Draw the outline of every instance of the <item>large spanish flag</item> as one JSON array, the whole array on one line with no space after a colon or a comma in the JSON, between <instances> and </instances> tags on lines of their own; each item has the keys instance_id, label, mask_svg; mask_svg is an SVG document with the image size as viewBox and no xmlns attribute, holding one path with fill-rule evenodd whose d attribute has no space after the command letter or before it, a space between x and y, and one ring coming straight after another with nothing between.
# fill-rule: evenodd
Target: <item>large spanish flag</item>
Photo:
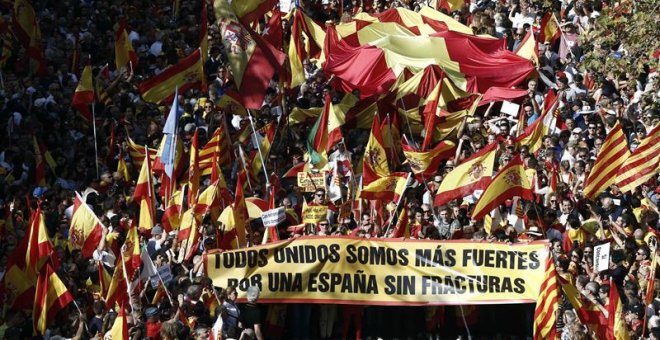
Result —
<instances>
[{"instance_id":1,"label":"large spanish flag","mask_svg":"<svg viewBox=\"0 0 660 340\"><path fill-rule=\"evenodd\" d=\"M409 175L408 173L398 172L387 176L381 177L363 187L360 193L359 197L363 199L392 201L397 202L404 193Z\"/></svg>"},{"instance_id":2,"label":"large spanish flag","mask_svg":"<svg viewBox=\"0 0 660 340\"><path fill-rule=\"evenodd\" d=\"M411 169L416 175L427 176L431 176L435 175L439 168L441 162L453 156L456 150L456 145L451 141L443 141L437 144L433 149L426 151L417 151L404 140L403 140L401 145L405 156Z\"/></svg>"},{"instance_id":3,"label":"large spanish flag","mask_svg":"<svg viewBox=\"0 0 660 340\"><path fill-rule=\"evenodd\" d=\"M379 178L389 176L390 172L387 155L384 145L381 128L381 122L377 113L374 118L371 133L364 152L362 169L363 183L365 187Z\"/></svg>"},{"instance_id":4,"label":"large spanish flag","mask_svg":"<svg viewBox=\"0 0 660 340\"><path fill-rule=\"evenodd\" d=\"M227 0L218 0L214 2L215 19L219 21L220 34L228 57L231 70L244 106L249 109L261 109L266 91L272 78L281 67L285 58L285 54L264 41L262 37L256 34L248 27L243 26L236 14L229 4Z\"/></svg>"},{"instance_id":5,"label":"large spanish flag","mask_svg":"<svg viewBox=\"0 0 660 340\"><path fill-rule=\"evenodd\" d=\"M121 70L122 68L129 69L135 69L138 65L138 56L134 49L128 36L127 23L122 20L115 26L115 65L117 70Z\"/></svg>"},{"instance_id":6,"label":"large spanish flag","mask_svg":"<svg viewBox=\"0 0 660 340\"><path fill-rule=\"evenodd\" d=\"M504 201L515 196L518 196L531 201L534 197L532 184L526 175L522 160L518 155L505 166L500 170L486 188L477 202L472 213L472 219L479 220Z\"/></svg>"},{"instance_id":7,"label":"large spanish flag","mask_svg":"<svg viewBox=\"0 0 660 340\"><path fill-rule=\"evenodd\" d=\"M618 171L616 181L618 188L624 192L631 191L640 186L654 176L660 171L660 125L658 125L642 140L638 147L634 150L630 156L622 165Z\"/></svg>"},{"instance_id":8,"label":"large spanish flag","mask_svg":"<svg viewBox=\"0 0 660 340\"><path fill-rule=\"evenodd\" d=\"M200 50L196 49L193 53L182 59L176 64L168 67L159 74L148 79L139 84L138 88L142 96L145 101L155 103L168 102L172 100L172 96L177 88L180 93L184 93L190 89L200 87L205 80L205 76L203 70L203 64Z\"/></svg>"},{"instance_id":9,"label":"large spanish flag","mask_svg":"<svg viewBox=\"0 0 660 340\"><path fill-rule=\"evenodd\" d=\"M92 70L91 65L87 64L83 70L71 102L72 107L79 111L86 121L91 122L92 118L93 118L89 106L94 103L94 90L92 78Z\"/></svg>"},{"instance_id":10,"label":"large spanish flag","mask_svg":"<svg viewBox=\"0 0 660 340\"><path fill-rule=\"evenodd\" d=\"M438 189L434 201L435 205L444 205L454 199L462 198L471 194L476 190L481 190L486 188L493 174L498 144L498 141L490 144L461 163L445 176Z\"/></svg>"},{"instance_id":11,"label":"large spanish flag","mask_svg":"<svg viewBox=\"0 0 660 340\"><path fill-rule=\"evenodd\" d=\"M77 192L74 199L74 203L69 232L69 238L73 247L76 249L81 249L81 254L83 258L91 258L101 239L104 227L94 212L89 207Z\"/></svg>"},{"instance_id":12,"label":"large spanish flag","mask_svg":"<svg viewBox=\"0 0 660 340\"><path fill-rule=\"evenodd\" d=\"M48 323L56 317L57 313L73 301L73 297L67 288L54 271L50 264L46 264L39 273L39 277L37 282L33 310L33 320L34 332L44 336Z\"/></svg>"},{"instance_id":13,"label":"large spanish flag","mask_svg":"<svg viewBox=\"0 0 660 340\"><path fill-rule=\"evenodd\" d=\"M418 35L423 34L429 34L437 32L441 32L449 30L466 34L471 35L474 33L469 27L462 24L451 17L429 7L424 7L418 12L413 11L402 7L398 7L374 14L363 12L359 13L354 16L355 21L377 22L384 23L395 23ZM463 1L461 0L449 0L452 1Z\"/></svg>"},{"instance_id":14,"label":"large spanish flag","mask_svg":"<svg viewBox=\"0 0 660 340\"><path fill-rule=\"evenodd\" d=\"M584 189L584 196L590 199L594 199L616 181L618 171L625 162L630 156L630 152L628 148L626 138L619 122L617 121L612 129L607 135L597 155L596 160L588 177Z\"/></svg>"}]
</instances>

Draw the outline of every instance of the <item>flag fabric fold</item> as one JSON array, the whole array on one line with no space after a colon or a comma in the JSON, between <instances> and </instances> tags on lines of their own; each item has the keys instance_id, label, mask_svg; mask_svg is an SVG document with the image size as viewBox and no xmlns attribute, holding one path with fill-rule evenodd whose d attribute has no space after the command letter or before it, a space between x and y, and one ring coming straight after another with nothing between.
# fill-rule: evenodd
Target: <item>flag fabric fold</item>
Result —
<instances>
[{"instance_id":1,"label":"flag fabric fold","mask_svg":"<svg viewBox=\"0 0 660 340\"><path fill-rule=\"evenodd\" d=\"M584 189L584 196L590 199L594 199L598 195L606 190L610 185L614 184L619 170L630 156L630 152L627 143L621 124L617 121L612 129L607 135L596 157L596 160L586 181Z\"/></svg>"},{"instance_id":2,"label":"flag fabric fold","mask_svg":"<svg viewBox=\"0 0 660 340\"><path fill-rule=\"evenodd\" d=\"M94 212L89 207L80 195L76 193L69 231L69 238L73 247L76 248L81 249L81 256L84 258L88 258L92 257L94 251L97 247L101 239L104 227Z\"/></svg>"},{"instance_id":3,"label":"flag fabric fold","mask_svg":"<svg viewBox=\"0 0 660 340\"><path fill-rule=\"evenodd\" d=\"M158 74L142 82L138 85L138 89L145 101L155 103L159 103L171 101L176 88L183 94L191 88L200 88L205 79L200 49L197 49L189 55L182 59L177 63L168 67Z\"/></svg>"},{"instance_id":4,"label":"flag fabric fold","mask_svg":"<svg viewBox=\"0 0 660 340\"><path fill-rule=\"evenodd\" d=\"M617 172L616 183L619 188L622 192L632 191L650 179L660 171L660 125L657 125L641 142L638 146L621 166Z\"/></svg>"},{"instance_id":5,"label":"flag fabric fold","mask_svg":"<svg viewBox=\"0 0 660 340\"><path fill-rule=\"evenodd\" d=\"M37 281L36 288L33 311L33 320L34 330L36 334L44 335L46 331L49 322L56 318L57 313L73 301L73 297L67 288L49 264L45 264L41 270Z\"/></svg>"},{"instance_id":6,"label":"flag fabric fold","mask_svg":"<svg viewBox=\"0 0 660 340\"><path fill-rule=\"evenodd\" d=\"M77 86L71 102L72 107L79 111L83 118L90 123L93 117L89 106L93 104L95 97L92 76L92 70L91 65L87 64L83 69L79 82Z\"/></svg>"}]
</instances>

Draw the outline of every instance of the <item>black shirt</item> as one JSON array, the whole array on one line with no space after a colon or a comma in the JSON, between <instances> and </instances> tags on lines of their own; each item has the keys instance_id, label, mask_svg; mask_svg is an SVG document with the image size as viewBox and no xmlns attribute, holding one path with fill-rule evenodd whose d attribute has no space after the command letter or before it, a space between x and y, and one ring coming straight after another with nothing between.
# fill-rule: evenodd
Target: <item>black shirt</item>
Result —
<instances>
[{"instance_id":1,"label":"black shirt","mask_svg":"<svg viewBox=\"0 0 660 340\"><path fill-rule=\"evenodd\" d=\"M240 319L244 328L247 329L254 329L254 324L262 324L261 312L258 306L252 303L249 303L242 306L240 315Z\"/></svg>"}]
</instances>

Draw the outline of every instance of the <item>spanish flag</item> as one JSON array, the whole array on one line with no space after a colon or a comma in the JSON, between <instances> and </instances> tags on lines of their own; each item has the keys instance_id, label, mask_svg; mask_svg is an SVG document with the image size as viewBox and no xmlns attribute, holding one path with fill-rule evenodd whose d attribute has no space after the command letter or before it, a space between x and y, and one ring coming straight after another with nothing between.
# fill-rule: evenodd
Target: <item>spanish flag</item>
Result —
<instances>
[{"instance_id":1,"label":"spanish flag","mask_svg":"<svg viewBox=\"0 0 660 340\"><path fill-rule=\"evenodd\" d=\"M496 141L465 160L446 175L437 190L434 202L437 206L445 205L452 200L464 197L470 195L476 190L481 190L487 187L494 171L494 165L496 157L498 142Z\"/></svg>"},{"instance_id":2,"label":"spanish flag","mask_svg":"<svg viewBox=\"0 0 660 340\"><path fill-rule=\"evenodd\" d=\"M50 264L46 264L40 271L36 287L33 311L33 317L34 333L41 335L45 334L48 323L56 317L57 313L73 301L73 297L67 288L54 271Z\"/></svg>"},{"instance_id":3,"label":"spanish flag","mask_svg":"<svg viewBox=\"0 0 660 340\"><path fill-rule=\"evenodd\" d=\"M84 68L71 102L72 107L79 111L87 122L91 122L92 116L89 106L94 103L94 90L92 78L92 70L91 65L87 64Z\"/></svg>"},{"instance_id":4,"label":"spanish flag","mask_svg":"<svg viewBox=\"0 0 660 340\"><path fill-rule=\"evenodd\" d=\"M263 157L263 164L268 164L268 158L272 144L274 141L276 134L278 125L277 122L271 122L265 126L261 129L264 133L263 139L261 140L260 151L255 150L255 154L251 161L251 167L250 171L253 178L258 178L261 171L263 167L262 162L262 155Z\"/></svg>"},{"instance_id":5,"label":"spanish flag","mask_svg":"<svg viewBox=\"0 0 660 340\"><path fill-rule=\"evenodd\" d=\"M541 19L540 28L539 40L542 44L548 42L552 44L560 37L561 33L558 21L553 12L546 12Z\"/></svg>"},{"instance_id":6,"label":"spanish flag","mask_svg":"<svg viewBox=\"0 0 660 340\"><path fill-rule=\"evenodd\" d=\"M584 189L584 193L585 197L592 199L596 198L599 194L603 192L611 185L615 182L619 170L630 156L630 152L628 148L626 138L619 122L617 121L612 129L607 135L597 155L596 160L588 177Z\"/></svg>"},{"instance_id":7,"label":"spanish flag","mask_svg":"<svg viewBox=\"0 0 660 340\"><path fill-rule=\"evenodd\" d=\"M125 308L125 304L122 300L121 306L119 310L118 316L116 317L111 329L110 330L110 338L114 340L130 340L129 333L128 323L127 322Z\"/></svg>"},{"instance_id":8,"label":"spanish flag","mask_svg":"<svg viewBox=\"0 0 660 340\"><path fill-rule=\"evenodd\" d=\"M621 166L617 173L616 184L622 192L632 191L640 186L654 176L660 171L660 125L658 125L642 140L638 147L634 150L630 156Z\"/></svg>"},{"instance_id":9,"label":"spanish flag","mask_svg":"<svg viewBox=\"0 0 660 340\"><path fill-rule=\"evenodd\" d=\"M24 48L28 49L31 43L33 31L33 26L36 21L36 17L34 9L30 2L27 0L15 0L12 14L13 28L14 33L19 42Z\"/></svg>"},{"instance_id":10,"label":"spanish flag","mask_svg":"<svg viewBox=\"0 0 660 340\"><path fill-rule=\"evenodd\" d=\"M390 174L387 155L384 145L383 138L381 132L381 122L378 114L374 116L374 118L370 136L366 146L363 158L363 168L362 166L363 183L365 187L379 178L389 176Z\"/></svg>"},{"instance_id":11,"label":"spanish flag","mask_svg":"<svg viewBox=\"0 0 660 340\"><path fill-rule=\"evenodd\" d=\"M627 324L624 318L623 305L621 301L617 286L610 278L610 288L608 310L608 321L606 337L607 339L626 340L630 338L630 335L627 328Z\"/></svg>"},{"instance_id":12,"label":"spanish flag","mask_svg":"<svg viewBox=\"0 0 660 340\"><path fill-rule=\"evenodd\" d=\"M112 277L108 272L101 261L97 261L98 275L99 279L99 283L101 290L101 296L103 297L107 296L107 295Z\"/></svg>"},{"instance_id":13,"label":"spanish flag","mask_svg":"<svg viewBox=\"0 0 660 340\"><path fill-rule=\"evenodd\" d=\"M123 151L120 151L118 158L117 167L117 168L116 172L120 174L122 176L124 183L130 183L131 181L131 176L125 161Z\"/></svg>"},{"instance_id":14,"label":"spanish flag","mask_svg":"<svg viewBox=\"0 0 660 340\"><path fill-rule=\"evenodd\" d=\"M190 149L189 164L189 171L188 169L189 177L189 181L188 206L193 206L197 203L197 199L199 191L200 181L199 151L199 142L198 133L199 129L195 129L195 131L191 141Z\"/></svg>"},{"instance_id":15,"label":"spanish flag","mask_svg":"<svg viewBox=\"0 0 660 340\"><path fill-rule=\"evenodd\" d=\"M472 219L479 220L504 201L514 196L518 196L528 200L533 200L534 196L533 191L533 187L526 175L524 167L521 158L518 156L511 160L508 164L501 169L488 185L477 202L472 213Z\"/></svg>"},{"instance_id":16,"label":"spanish flag","mask_svg":"<svg viewBox=\"0 0 660 340\"><path fill-rule=\"evenodd\" d=\"M517 55L529 60L533 61L535 65L539 65L539 56L538 45L534 37L533 31L529 30L518 47L514 52Z\"/></svg>"},{"instance_id":17,"label":"spanish flag","mask_svg":"<svg viewBox=\"0 0 660 340\"><path fill-rule=\"evenodd\" d=\"M409 222L408 209L404 206L399 214L394 232L392 238L404 238L409 239L411 235L410 224Z\"/></svg>"},{"instance_id":18,"label":"spanish flag","mask_svg":"<svg viewBox=\"0 0 660 340\"><path fill-rule=\"evenodd\" d=\"M248 212L243 191L243 179L244 175L239 175L236 185L235 198L232 207L233 212L229 221L229 224L225 226L225 228L221 243L221 249L236 249L245 247L247 245L246 232L248 221Z\"/></svg>"},{"instance_id":19,"label":"spanish flag","mask_svg":"<svg viewBox=\"0 0 660 340\"><path fill-rule=\"evenodd\" d=\"M128 35L127 25L126 21L122 21L115 26L115 60L116 70L120 70L124 68L128 69L131 68L135 69L138 65L138 56L133 47Z\"/></svg>"},{"instance_id":20,"label":"spanish flag","mask_svg":"<svg viewBox=\"0 0 660 340\"><path fill-rule=\"evenodd\" d=\"M25 266L35 272L38 272L46 261L50 261L56 268L59 267L59 260L48 235L45 223L45 217L39 206L33 213L28 232L27 236L27 250L25 254Z\"/></svg>"},{"instance_id":21,"label":"spanish flag","mask_svg":"<svg viewBox=\"0 0 660 340\"><path fill-rule=\"evenodd\" d=\"M121 259L123 260L126 271L127 276L129 280L133 280L134 276L139 273L141 263L140 252L140 237L138 232L138 228L133 221L131 226L127 232L126 239L122 248Z\"/></svg>"},{"instance_id":22,"label":"spanish flag","mask_svg":"<svg viewBox=\"0 0 660 340\"><path fill-rule=\"evenodd\" d=\"M364 12L359 13L355 15L354 19L367 22L395 23L418 35L423 34L430 34L438 32L450 31L459 32L468 35L473 35L472 29L449 16L437 10L440 2L446 2L458 7L460 7L464 0L432 0L429 6L425 6L418 12L407 9L404 7L396 7L377 14L371 14Z\"/></svg>"},{"instance_id":23,"label":"spanish flag","mask_svg":"<svg viewBox=\"0 0 660 340\"><path fill-rule=\"evenodd\" d=\"M243 25L230 5L227 0L219 0L214 2L215 16L219 23L220 34L228 56L231 70L243 104L247 109L258 109L262 107L266 91L272 78L281 67L285 58L285 54L277 50L271 45L265 42L262 37L253 32L250 28ZM232 5L239 3L245 4L253 1L233 1Z\"/></svg>"},{"instance_id":24,"label":"spanish flag","mask_svg":"<svg viewBox=\"0 0 660 340\"><path fill-rule=\"evenodd\" d=\"M402 149L410 167L414 174L424 176L433 176L437 171L442 161L453 156L456 150L456 145L451 141L443 141L437 144L433 149L426 151L417 151L404 140L401 141Z\"/></svg>"},{"instance_id":25,"label":"spanish flag","mask_svg":"<svg viewBox=\"0 0 660 340\"><path fill-rule=\"evenodd\" d=\"M288 50L288 54L291 73L291 81L288 88L294 88L304 83L306 78L303 63L306 60L311 62L311 59L320 59L325 42L325 32L322 26L315 22L300 9L296 8L292 11L293 20L291 27L291 32Z\"/></svg>"},{"instance_id":26,"label":"spanish flag","mask_svg":"<svg viewBox=\"0 0 660 340\"><path fill-rule=\"evenodd\" d=\"M242 22L247 23L251 23L258 20L263 17L263 15L272 10L275 5L280 2L277 0L243 0L241 1L232 1L231 6L237 17L241 19Z\"/></svg>"},{"instance_id":27,"label":"spanish flag","mask_svg":"<svg viewBox=\"0 0 660 340\"><path fill-rule=\"evenodd\" d=\"M184 213L181 219L181 224L179 232L177 235L177 239L181 242L181 250L184 255L183 260L189 260L195 252L197 248L200 236L199 233L199 226L200 222L195 216L193 207Z\"/></svg>"},{"instance_id":28,"label":"spanish flag","mask_svg":"<svg viewBox=\"0 0 660 340\"><path fill-rule=\"evenodd\" d=\"M556 330L557 312L559 304L559 285L553 259L549 256L546 260L545 267L545 275L536 304L534 316L534 326L533 333L534 339L556 339L557 335Z\"/></svg>"},{"instance_id":29,"label":"spanish flag","mask_svg":"<svg viewBox=\"0 0 660 340\"><path fill-rule=\"evenodd\" d=\"M328 159L328 125L329 117L332 105L330 95L326 93L323 112L321 114L317 119L310 132L307 138L307 147L309 158L309 163L317 169L322 169L327 165Z\"/></svg>"},{"instance_id":30,"label":"spanish flag","mask_svg":"<svg viewBox=\"0 0 660 340\"><path fill-rule=\"evenodd\" d=\"M398 202L399 198L402 197L406 187L409 173L397 172L377 179L369 184L364 186L360 192L359 198L373 200L381 200Z\"/></svg>"},{"instance_id":31,"label":"spanish flag","mask_svg":"<svg viewBox=\"0 0 660 340\"><path fill-rule=\"evenodd\" d=\"M575 285L560 277L559 280L563 293L572 306L580 322L584 325L600 339L604 339L607 329L607 320L598 307L591 303L583 300Z\"/></svg>"},{"instance_id":32,"label":"spanish flag","mask_svg":"<svg viewBox=\"0 0 660 340\"><path fill-rule=\"evenodd\" d=\"M197 48L194 52L182 59L176 64L168 67L160 73L144 81L138 85L138 89L145 101L154 103L171 102L173 94L177 88L179 92L183 94L190 89L200 87L205 80L205 76L203 70L203 64L200 50Z\"/></svg>"},{"instance_id":33,"label":"spanish flag","mask_svg":"<svg viewBox=\"0 0 660 340\"><path fill-rule=\"evenodd\" d=\"M82 197L76 192L71 220L69 234L69 239L74 249L81 249L81 254L83 258L88 258L92 257L94 251L97 247L101 239L104 227L98 218L95 214L84 201Z\"/></svg>"},{"instance_id":34,"label":"spanish flag","mask_svg":"<svg viewBox=\"0 0 660 340\"><path fill-rule=\"evenodd\" d=\"M197 203L194 207L195 214L200 221L205 213L209 213L212 221L217 221L223 209L232 203L232 198L224 178L220 172L219 177L200 194Z\"/></svg>"},{"instance_id":35,"label":"spanish flag","mask_svg":"<svg viewBox=\"0 0 660 340\"><path fill-rule=\"evenodd\" d=\"M135 188L133 196L133 201L139 206L139 226L146 229L150 229L154 226L155 208L155 196L152 178L152 174L150 162L143 162L142 165Z\"/></svg>"},{"instance_id":36,"label":"spanish flag","mask_svg":"<svg viewBox=\"0 0 660 340\"><path fill-rule=\"evenodd\" d=\"M179 189L174 191L170 198L167 206L162 216L161 223L165 231L170 232L170 231L179 229L180 224L183 205L184 194L183 193L185 185Z\"/></svg>"},{"instance_id":37,"label":"spanish flag","mask_svg":"<svg viewBox=\"0 0 660 340\"><path fill-rule=\"evenodd\" d=\"M208 19L208 15L207 0L202 0L201 20L199 36L202 62L204 64L208 58L209 50L208 32L209 30Z\"/></svg>"},{"instance_id":38,"label":"spanish flag","mask_svg":"<svg viewBox=\"0 0 660 340\"><path fill-rule=\"evenodd\" d=\"M46 186L46 163L53 172L56 167L56 163L48 150L45 145L38 142L37 137L33 134L33 149L35 156L35 181L38 186Z\"/></svg>"},{"instance_id":39,"label":"spanish flag","mask_svg":"<svg viewBox=\"0 0 660 340\"><path fill-rule=\"evenodd\" d=\"M549 90L544 99L543 110L541 116L524 130L522 134L517 137L514 142L520 146L527 145L529 148L529 152L535 154L543 145L543 138L551 133L556 124L556 119L554 112L558 103L558 97L553 90Z\"/></svg>"}]
</instances>

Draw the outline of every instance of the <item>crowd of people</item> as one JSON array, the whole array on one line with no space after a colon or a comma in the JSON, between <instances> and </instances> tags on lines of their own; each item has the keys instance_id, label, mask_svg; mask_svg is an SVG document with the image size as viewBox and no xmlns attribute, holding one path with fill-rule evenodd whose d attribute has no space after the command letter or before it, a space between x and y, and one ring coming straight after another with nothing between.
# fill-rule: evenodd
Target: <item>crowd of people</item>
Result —
<instances>
[{"instance_id":1,"label":"crowd of people","mask_svg":"<svg viewBox=\"0 0 660 340\"><path fill-rule=\"evenodd\" d=\"M34 0L48 70L42 75L30 75L28 52L16 45L1 72L0 125L4 132L0 144L0 204L4 212L0 232L0 274L5 276L7 263L28 231L32 212L39 205L44 214L47 231L61 264L56 270L75 300L49 324L47 339L105 338L118 315L119 307L105 305L99 267L113 275L118 255L112 242L121 243L139 208L131 200L139 171L131 157L129 142L158 149L168 109L142 100L136 85L198 48L200 1L160 1L121 1L95 0L54 2ZM521 103L525 118L500 112L500 102L479 108L452 139L459 145L454 157L442 162L434 176L410 183L404 202L410 218L410 239L455 240L514 243L548 239L559 278L577 287L580 300L607 318L607 303L613 284L620 293L630 338L660 339L660 301L655 273L660 185L657 174L632 192L621 192L615 184L592 201L582 195L587 179L609 130L619 121L632 152L659 123L657 58L644 70L631 69L624 75L583 67L583 40L577 39L564 51L555 45L539 43L538 76L518 85L529 92ZM131 339L239 338L252 339L370 338L531 337L534 305L390 307L342 305L260 304L258 288L249 287L246 302L237 302L237 287L215 287L204 273L202 257L221 245L218 222L205 217L201 242L190 259L183 259L175 232L167 233L160 222L169 203L158 197L155 227L139 231L146 251L157 267L170 265L173 278L167 285L167 294L145 282L134 292L127 315ZM330 160L349 160L353 169L344 179L340 197L331 197L324 188L305 193L293 178L282 175L304 160L311 123L289 123L285 114L296 108L321 108L328 93L334 104L346 96L312 60L304 60L306 80L299 89L283 90L277 78L272 82L262 109L253 112L256 131L276 120L280 126L264 165L278 188L273 201L290 212L278 228L279 239L319 235L348 235L367 238L386 238L395 235L396 202L382 202L377 209L365 202L364 208L339 218L338 208L355 194L356 177L370 130L344 127L344 140L328 153ZM509 50L516 50L529 30L537 32L544 12L556 11L562 31L571 36L585 35L597 25L601 11L618 5L608 0L518 1L470 1L454 11L441 10L476 33L505 39ZM438 207L433 199L440 183L454 167L491 143L502 143L496 163L498 168L520 155L536 191L534 201L513 199L500 206L488 231L483 222L470 219L475 199L455 200ZM210 54L204 69L209 84L207 92L195 89L179 94L184 113L179 123L184 155L190 151L193 132L198 129L201 146L212 137L215 128L224 124L233 143L251 121L234 106L217 106L223 95L236 86L210 9ZM359 12L378 13L397 6L417 11L436 1L412 0L304 0L296 4L318 23L348 21ZM84 258L69 242L71 211L76 192L87 192L86 201L104 224L102 240L91 258ZM535 154L511 141L540 116L547 91L559 92L558 116L563 123L543 139L541 150ZM92 62L97 90L94 125L82 119L70 104L84 63L71 63L79 43L81 59ZM599 328L585 323L563 292L556 327L562 339L602 338ZM114 65L114 24L123 19L128 23L129 36L140 63L121 70L103 69L104 64ZM0 329L0 338L19 339L33 336L31 312L4 307ZM299 229L303 201L330 206L328 218ZM232 164L221 168L228 188L233 189L243 166L238 148L232 149ZM594 268L594 246L611 243L610 268L600 272ZM248 247L261 244L266 230L257 218L248 227ZM263 181L251 183L246 196L268 200L272 193ZM4 2L3 19L9 23L13 7ZM625 40L611 56L625 59ZM132 180L116 169L121 157ZM288 19L283 20L286 43L291 32ZM411 171L404 160L393 171ZM46 161L42 182L36 166ZM424 137L407 134L408 139L420 142ZM247 152L258 148L247 140ZM200 192L211 183L205 176Z\"/></svg>"}]
</instances>

